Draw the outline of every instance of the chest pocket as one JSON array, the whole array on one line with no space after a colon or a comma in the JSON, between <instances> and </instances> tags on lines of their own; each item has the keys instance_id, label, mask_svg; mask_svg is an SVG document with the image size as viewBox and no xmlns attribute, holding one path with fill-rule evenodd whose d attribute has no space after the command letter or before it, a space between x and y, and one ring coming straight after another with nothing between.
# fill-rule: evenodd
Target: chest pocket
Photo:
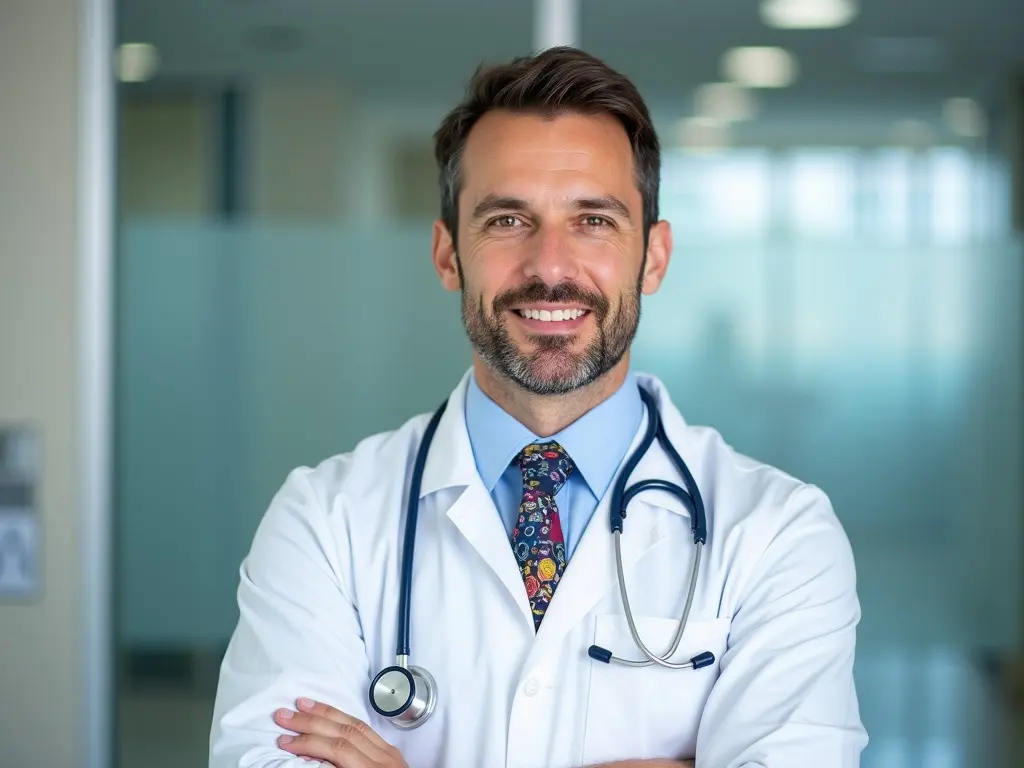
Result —
<instances>
[{"instance_id":1,"label":"chest pocket","mask_svg":"<svg viewBox=\"0 0 1024 768\"><path fill-rule=\"evenodd\" d=\"M692 620L688 622L678 649L669 661L684 661L707 650L716 656L715 664L699 669L670 669L657 665L630 667L615 663L592 662L584 742L584 760L587 765L618 760L659 758L674 759L693 759L697 730L704 705L719 674L719 658L726 649L730 619ZM644 656L633 640L626 619L620 615L596 616L594 643L625 659L640 660ZM669 648L678 626L678 618L633 616L641 641L654 653L662 654Z\"/></svg>"}]
</instances>

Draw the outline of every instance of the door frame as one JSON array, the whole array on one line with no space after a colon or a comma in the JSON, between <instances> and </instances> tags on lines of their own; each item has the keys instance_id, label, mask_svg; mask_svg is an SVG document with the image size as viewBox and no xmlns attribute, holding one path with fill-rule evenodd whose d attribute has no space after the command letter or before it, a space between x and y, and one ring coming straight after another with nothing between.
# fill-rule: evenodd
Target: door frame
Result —
<instances>
[{"instance_id":1,"label":"door frame","mask_svg":"<svg viewBox=\"0 0 1024 768\"><path fill-rule=\"evenodd\" d=\"M114 535L112 499L113 411L113 280L115 169L114 0L79 0L78 57L77 214L78 316L77 363L79 476L78 480L79 538L82 572L80 614L82 664L81 765L85 768L106 768L115 764L114 743L115 722Z\"/></svg>"}]
</instances>

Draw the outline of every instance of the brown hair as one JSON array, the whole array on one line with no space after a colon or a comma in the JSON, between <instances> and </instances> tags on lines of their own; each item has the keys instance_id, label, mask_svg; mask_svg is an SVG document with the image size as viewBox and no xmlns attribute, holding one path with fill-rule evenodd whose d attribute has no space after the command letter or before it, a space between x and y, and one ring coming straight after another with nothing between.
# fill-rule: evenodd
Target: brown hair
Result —
<instances>
[{"instance_id":1,"label":"brown hair","mask_svg":"<svg viewBox=\"0 0 1024 768\"><path fill-rule=\"evenodd\" d=\"M622 124L630 140L643 206L643 229L645 242L651 226L658 220L658 199L660 179L660 145L646 105L632 82L592 55L571 47L555 47L534 56L516 58L505 64L478 68L469 84L463 101L447 115L434 135L436 158L440 173L441 218L455 241L458 219L458 197L461 187L460 164L462 152L472 127L486 112L501 109L554 116L561 113L604 114L614 117Z\"/></svg>"}]
</instances>

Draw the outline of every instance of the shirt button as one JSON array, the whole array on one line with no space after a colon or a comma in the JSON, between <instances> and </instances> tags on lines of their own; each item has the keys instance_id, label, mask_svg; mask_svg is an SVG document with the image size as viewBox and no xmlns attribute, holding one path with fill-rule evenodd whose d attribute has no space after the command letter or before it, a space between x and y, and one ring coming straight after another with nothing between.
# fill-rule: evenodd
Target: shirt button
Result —
<instances>
[{"instance_id":1,"label":"shirt button","mask_svg":"<svg viewBox=\"0 0 1024 768\"><path fill-rule=\"evenodd\" d=\"M527 696L532 697L538 693L539 689L539 683L535 678L531 678L526 681L524 688L524 692Z\"/></svg>"}]
</instances>

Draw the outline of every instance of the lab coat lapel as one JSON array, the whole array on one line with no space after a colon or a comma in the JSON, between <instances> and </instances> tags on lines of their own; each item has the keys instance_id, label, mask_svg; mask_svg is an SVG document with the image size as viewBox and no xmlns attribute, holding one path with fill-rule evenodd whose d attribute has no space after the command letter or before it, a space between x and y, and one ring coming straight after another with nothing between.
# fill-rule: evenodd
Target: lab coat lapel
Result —
<instances>
[{"instance_id":1,"label":"lab coat lapel","mask_svg":"<svg viewBox=\"0 0 1024 768\"><path fill-rule=\"evenodd\" d=\"M509 593L512 602L531 628L533 623L524 584L515 559L510 540L491 497L479 476L474 459L465 421L465 395L470 375L468 371L449 399L445 412L438 426L424 469L421 498L448 489L461 490L447 510L447 516L482 560L482 564L473 563L470 569L477 573L479 565L490 568Z\"/></svg>"},{"instance_id":2,"label":"lab coat lapel","mask_svg":"<svg viewBox=\"0 0 1024 768\"><path fill-rule=\"evenodd\" d=\"M485 565L490 567L509 593L513 603L522 614L525 621L532 627L533 621L523 579L518 568L509 538L491 498L481 481L477 480L468 486L448 511L449 518L473 547Z\"/></svg>"},{"instance_id":3,"label":"lab coat lapel","mask_svg":"<svg viewBox=\"0 0 1024 768\"><path fill-rule=\"evenodd\" d=\"M611 488L609 488L584 532L559 584L539 629L535 654L542 653L544 646L554 644L580 622L611 589L618 591L614 544L609 521ZM628 586L638 587L628 582L634 565L663 538L665 521L662 508L687 514L681 504L663 494L651 492L636 497L630 504L621 541L623 566ZM627 487L643 479L673 478L677 475L668 456L655 442L640 461L628 482ZM627 455L635 451L640 442L647 423L646 415Z\"/></svg>"}]
</instances>

